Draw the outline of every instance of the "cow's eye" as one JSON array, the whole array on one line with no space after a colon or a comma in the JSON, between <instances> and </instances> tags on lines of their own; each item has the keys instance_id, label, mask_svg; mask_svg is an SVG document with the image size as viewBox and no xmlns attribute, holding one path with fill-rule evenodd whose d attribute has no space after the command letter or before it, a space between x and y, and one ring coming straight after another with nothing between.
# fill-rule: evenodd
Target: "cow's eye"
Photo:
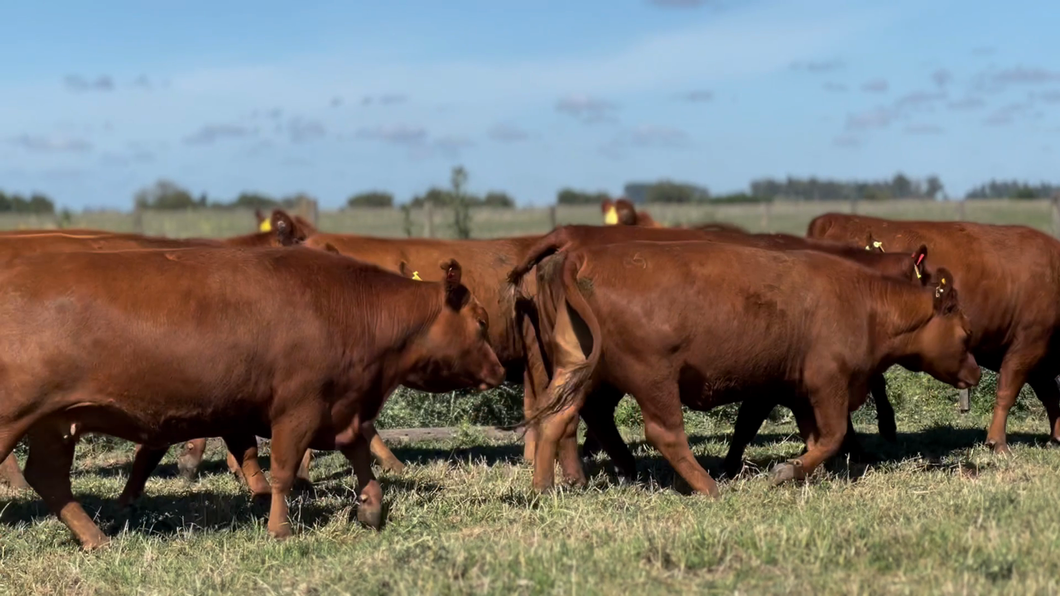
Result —
<instances>
[{"instance_id":1,"label":"cow's eye","mask_svg":"<svg viewBox=\"0 0 1060 596\"><path fill-rule=\"evenodd\" d=\"M484 330L486 329L487 325L486 321L482 319L478 319L477 324L478 322L479 327Z\"/></svg>"}]
</instances>

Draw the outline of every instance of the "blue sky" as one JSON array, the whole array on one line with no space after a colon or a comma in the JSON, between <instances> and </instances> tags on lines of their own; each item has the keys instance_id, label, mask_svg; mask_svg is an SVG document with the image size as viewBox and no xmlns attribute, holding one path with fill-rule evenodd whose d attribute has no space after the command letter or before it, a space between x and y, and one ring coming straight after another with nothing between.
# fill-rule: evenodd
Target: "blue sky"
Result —
<instances>
[{"instance_id":1,"label":"blue sky","mask_svg":"<svg viewBox=\"0 0 1060 596\"><path fill-rule=\"evenodd\" d=\"M403 201L433 185L446 185L453 164L467 167L472 191L506 190L522 204L549 204L562 186L619 193L626 182L669 178L704 185L716 193L743 190L754 177L886 178L901 170L914 177L938 174L952 197L989 178L1060 181L1060 52L1050 49L1060 17L1060 2L925 0L851 1L817 0L492 0L404 0L400 2L82 2L55 0L47 3L5 3L0 10L0 56L0 188L10 192L44 191L65 207L130 207L134 191L163 177L213 197L229 199L246 189L277 195L306 191L331 208L359 190L385 189Z\"/></svg>"}]
</instances>

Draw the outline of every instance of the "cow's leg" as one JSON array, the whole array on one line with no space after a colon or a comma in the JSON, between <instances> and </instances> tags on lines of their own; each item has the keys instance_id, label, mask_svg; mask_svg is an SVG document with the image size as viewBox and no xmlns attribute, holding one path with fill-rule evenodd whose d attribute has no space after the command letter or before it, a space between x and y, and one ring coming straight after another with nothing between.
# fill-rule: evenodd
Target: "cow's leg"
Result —
<instances>
[{"instance_id":1,"label":"cow's leg","mask_svg":"<svg viewBox=\"0 0 1060 596\"><path fill-rule=\"evenodd\" d=\"M1036 374L1029 380L1036 395L1043 405L1047 413L1049 420L1050 435L1049 444L1054 447L1060 445L1060 388L1057 384L1057 379L1047 374Z\"/></svg>"},{"instance_id":2,"label":"cow's leg","mask_svg":"<svg viewBox=\"0 0 1060 596\"><path fill-rule=\"evenodd\" d=\"M876 374L869 377L869 388L876 407L878 430L880 435L886 440L893 443L897 441L895 414L892 405L889 400L886 389L886 381L883 374Z\"/></svg>"},{"instance_id":3,"label":"cow's leg","mask_svg":"<svg viewBox=\"0 0 1060 596\"><path fill-rule=\"evenodd\" d=\"M850 394L845 382L810 390L810 404L813 408L816 431L814 440L808 441L806 453L792 461L779 464L773 469L773 482L778 484L794 479L805 479L823 462L837 454L842 447L849 423L849 412Z\"/></svg>"},{"instance_id":4,"label":"cow's leg","mask_svg":"<svg viewBox=\"0 0 1060 596\"><path fill-rule=\"evenodd\" d=\"M18 463L14 453L10 453L0 464L0 476L12 489L19 490L30 488L18 466Z\"/></svg>"},{"instance_id":5,"label":"cow's leg","mask_svg":"<svg viewBox=\"0 0 1060 596\"><path fill-rule=\"evenodd\" d=\"M719 495L716 483L695 458L690 448L684 428L680 397L676 383L661 380L656 383L646 384L633 394L641 408L644 419L646 439L656 448L671 465L679 476L684 479L692 490L714 497Z\"/></svg>"},{"instance_id":6,"label":"cow's leg","mask_svg":"<svg viewBox=\"0 0 1060 596\"><path fill-rule=\"evenodd\" d=\"M229 467L241 472L238 476L242 478L251 491L252 499L262 501L268 498L271 493L271 487L262 470L258 458L258 446L257 437L251 434L232 434L222 437L228 450L228 457L232 460Z\"/></svg>"},{"instance_id":7,"label":"cow's leg","mask_svg":"<svg viewBox=\"0 0 1060 596\"><path fill-rule=\"evenodd\" d=\"M637 474L635 458L624 441L615 424L614 415L618 402L623 398L623 393L609 385L603 385L593 392L580 412L586 423L588 432L583 455L588 458L596 454L588 449L590 445L588 438L593 437L598 449L602 448L607 453L621 478L631 482L636 480Z\"/></svg>"},{"instance_id":8,"label":"cow's leg","mask_svg":"<svg viewBox=\"0 0 1060 596\"><path fill-rule=\"evenodd\" d=\"M319 412L301 412L291 412L284 418L273 423L271 446L271 502L268 529L270 535L278 539L289 537L292 532L289 517L287 499L293 487L298 468L308 448L319 417Z\"/></svg>"},{"instance_id":9,"label":"cow's leg","mask_svg":"<svg viewBox=\"0 0 1060 596\"><path fill-rule=\"evenodd\" d=\"M998 380L995 405L992 418L988 432L986 444L993 448L994 452L1000 454L1009 454L1010 450L1007 444L1007 419L1010 410L1014 405L1019 393L1026 382L1029 374L1039 360L1038 352L1025 349L1011 349L1002 362Z\"/></svg>"},{"instance_id":10,"label":"cow's leg","mask_svg":"<svg viewBox=\"0 0 1060 596\"><path fill-rule=\"evenodd\" d=\"M130 505L142 495L148 479L168 451L169 447L160 448L137 444L136 446L132 470L124 488L118 499L119 506L124 508Z\"/></svg>"},{"instance_id":11,"label":"cow's leg","mask_svg":"<svg viewBox=\"0 0 1060 596\"><path fill-rule=\"evenodd\" d=\"M536 411L538 399L535 382L531 371L531 367L528 365L524 374L524 420L530 420ZM524 461L533 462L536 449L538 431L536 424L530 424L525 427L523 438L524 444L524 450L523 455Z\"/></svg>"},{"instance_id":12,"label":"cow's leg","mask_svg":"<svg viewBox=\"0 0 1060 596\"><path fill-rule=\"evenodd\" d=\"M312 450L308 448L300 461L296 474L295 485L299 490L308 490L312 489L312 483L310 475L310 468L312 457Z\"/></svg>"},{"instance_id":13,"label":"cow's leg","mask_svg":"<svg viewBox=\"0 0 1060 596\"><path fill-rule=\"evenodd\" d=\"M755 437L766 419L777 404L770 400L749 399L743 401L739 409L730 446L722 466L723 474L731 479L737 477L743 469L744 463L743 459L746 447Z\"/></svg>"},{"instance_id":14,"label":"cow's leg","mask_svg":"<svg viewBox=\"0 0 1060 596\"><path fill-rule=\"evenodd\" d=\"M370 435L369 445L371 453L375 457L382 469L395 474L401 474L404 470L405 466L391 451L382 440L374 426L374 423L365 423L363 426L365 433Z\"/></svg>"},{"instance_id":15,"label":"cow's leg","mask_svg":"<svg viewBox=\"0 0 1060 596\"><path fill-rule=\"evenodd\" d=\"M180 476L189 481L194 479L203 458L206 447L207 438L200 438L189 441L185 443L181 452L177 457L177 463Z\"/></svg>"},{"instance_id":16,"label":"cow's leg","mask_svg":"<svg viewBox=\"0 0 1060 596\"><path fill-rule=\"evenodd\" d=\"M370 444L362 425L362 432L357 435L351 445L343 448L342 451L353 467L358 483L359 502L357 512L358 521L370 528L379 529L382 524L382 492L381 487L371 468L371 461Z\"/></svg>"},{"instance_id":17,"label":"cow's leg","mask_svg":"<svg viewBox=\"0 0 1060 596\"><path fill-rule=\"evenodd\" d=\"M29 455L25 469L25 477L34 490L40 495L50 509L75 535L86 551L106 545L110 541L75 500L71 489L70 474L77 438L68 434L69 426L65 431L59 427L63 424L51 424L47 423L36 425L29 433Z\"/></svg>"}]
</instances>

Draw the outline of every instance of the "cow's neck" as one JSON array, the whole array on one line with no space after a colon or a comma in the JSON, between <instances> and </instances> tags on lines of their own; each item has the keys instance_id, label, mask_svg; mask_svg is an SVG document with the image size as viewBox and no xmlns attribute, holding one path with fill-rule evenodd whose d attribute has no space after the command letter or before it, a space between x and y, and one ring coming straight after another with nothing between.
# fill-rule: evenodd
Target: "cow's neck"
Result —
<instances>
[{"instance_id":1,"label":"cow's neck","mask_svg":"<svg viewBox=\"0 0 1060 596\"><path fill-rule=\"evenodd\" d=\"M874 326L874 358L883 368L918 353L918 334L931 319L934 313L933 301L930 292L907 283L883 279L873 280L871 291L875 298L869 302L874 310L872 319Z\"/></svg>"},{"instance_id":2,"label":"cow's neck","mask_svg":"<svg viewBox=\"0 0 1060 596\"><path fill-rule=\"evenodd\" d=\"M373 386L387 394L401 384L418 361L409 356L417 352L417 339L424 335L438 316L442 307L436 284L409 283L405 280L398 280L384 288L374 287L362 289L358 300L352 301L353 310L348 313L359 329L351 335L362 338L354 344L355 349L367 349L372 361L362 363L359 374L371 374L375 377Z\"/></svg>"}]
</instances>

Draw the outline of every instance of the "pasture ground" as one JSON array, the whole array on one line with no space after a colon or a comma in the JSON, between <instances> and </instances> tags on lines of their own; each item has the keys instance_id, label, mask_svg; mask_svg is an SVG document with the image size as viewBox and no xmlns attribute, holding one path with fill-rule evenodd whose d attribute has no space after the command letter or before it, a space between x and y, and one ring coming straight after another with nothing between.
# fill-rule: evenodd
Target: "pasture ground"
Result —
<instances>
[{"instance_id":1,"label":"pasture ground","mask_svg":"<svg viewBox=\"0 0 1060 596\"><path fill-rule=\"evenodd\" d=\"M410 464L403 476L381 474L389 514L386 527L379 533L359 527L353 520L355 489L349 468L339 455L325 454L315 461L315 494L299 495L292 505L297 536L281 544L267 538L264 515L226 471L220 446L214 446L198 482L177 480L171 456L132 511L119 511L114 502L126 478L132 448L117 440L82 441L73 486L89 513L96 514L115 541L103 552L81 553L68 532L33 494L0 493L0 592L11 594L176 594L677 593L864 593L1043 594L1060 592L1060 450L1044 448L1046 421L1039 403L1025 394L1010 426L1012 457L996 457L982 445L992 400L990 379L975 396L971 414L956 413L956 391L907 373L891 372L890 384L899 418L900 443L891 446L877 436L871 407L855 417L865 447L881 456L873 465L836 461L806 484L772 488L764 470L779 460L798 455L802 445L786 413L766 425L747 455L759 469L721 484L722 497L716 501L675 492L671 468L642 439L642 430L632 425L624 431L637 452L642 482L618 486L602 460L587 489L566 489L541 497L530 490L531 469L520 461L520 443L490 440L468 430L453 440L394 445L396 454ZM695 452L709 469L718 468L730 435L729 412L713 416L687 415ZM637 409L624 403L619 420L636 425Z\"/></svg>"}]
</instances>

